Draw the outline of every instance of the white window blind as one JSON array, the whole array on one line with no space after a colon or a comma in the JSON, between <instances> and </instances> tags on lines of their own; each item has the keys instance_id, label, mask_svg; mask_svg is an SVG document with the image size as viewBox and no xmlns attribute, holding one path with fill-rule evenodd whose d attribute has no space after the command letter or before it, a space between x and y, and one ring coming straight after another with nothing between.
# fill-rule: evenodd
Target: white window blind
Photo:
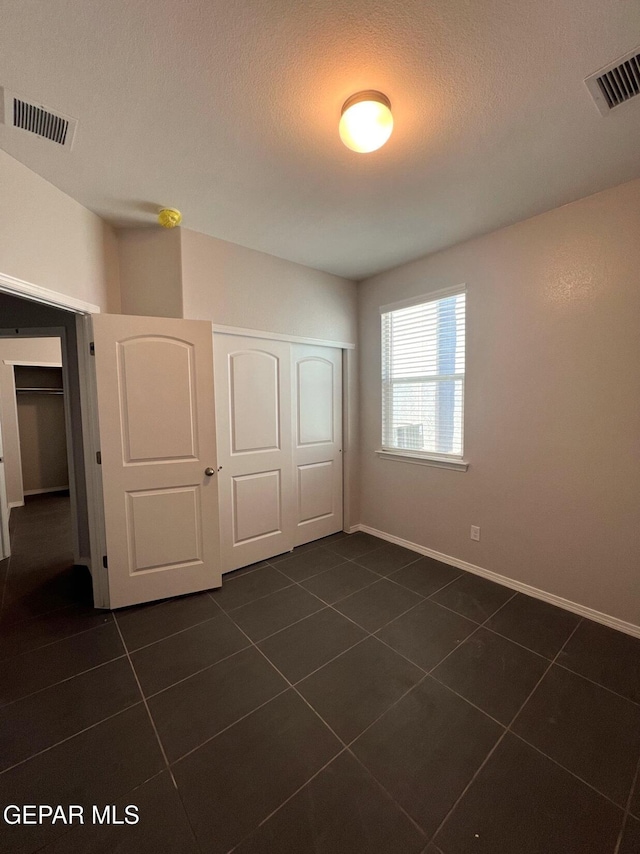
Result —
<instances>
[{"instance_id":1,"label":"white window blind","mask_svg":"<svg viewBox=\"0 0 640 854\"><path fill-rule=\"evenodd\" d=\"M418 454L463 458L463 415L465 359L465 292L458 292L410 306L382 312L382 361L383 415L382 440L383 450L397 450Z\"/></svg>"}]
</instances>

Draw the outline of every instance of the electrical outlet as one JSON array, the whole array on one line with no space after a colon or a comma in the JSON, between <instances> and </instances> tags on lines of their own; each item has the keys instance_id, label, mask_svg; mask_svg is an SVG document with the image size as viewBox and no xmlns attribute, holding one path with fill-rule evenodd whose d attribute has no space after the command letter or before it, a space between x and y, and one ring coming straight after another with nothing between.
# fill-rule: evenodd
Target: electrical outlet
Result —
<instances>
[{"instance_id":1,"label":"electrical outlet","mask_svg":"<svg viewBox=\"0 0 640 854\"><path fill-rule=\"evenodd\" d=\"M480 528L481 527L472 525L471 528L470 534L470 538L475 541L480 541Z\"/></svg>"}]
</instances>

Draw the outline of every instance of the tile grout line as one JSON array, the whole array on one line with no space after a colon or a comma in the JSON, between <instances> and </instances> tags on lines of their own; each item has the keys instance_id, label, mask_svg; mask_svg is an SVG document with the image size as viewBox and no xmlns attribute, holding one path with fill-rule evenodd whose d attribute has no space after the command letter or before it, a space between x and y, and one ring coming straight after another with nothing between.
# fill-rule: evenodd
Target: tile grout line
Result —
<instances>
[{"instance_id":1,"label":"tile grout line","mask_svg":"<svg viewBox=\"0 0 640 854\"><path fill-rule=\"evenodd\" d=\"M116 619L116 624L122 643L124 647L129 664L137 685L142 701L144 705L158 744L167 769L169 773L174 786L177 790L177 784L169 763L156 726L150 711L147 700L142 689L139 679L123 636Z\"/></svg>"},{"instance_id":2,"label":"tile grout line","mask_svg":"<svg viewBox=\"0 0 640 854\"><path fill-rule=\"evenodd\" d=\"M266 655L262 650L254 644L252 644L264 658L268 665L272 667L276 670L289 686L311 711L326 727L358 763L362 765L350 749L348 744L343 740L311 704L287 678ZM419 831L422 836L426 839L424 832L406 811L367 769L365 769L372 778L385 792L390 799ZM284 801L274 812L276 812L288 801ZM416 685L412 685L406 693L413 689ZM358 643L362 643L369 638L364 638ZM307 785L309 781L306 781L302 788ZM338 754L337 754L330 760L333 761ZM240 631L243 631L239 625Z\"/></svg>"},{"instance_id":3,"label":"tile grout line","mask_svg":"<svg viewBox=\"0 0 640 854\"><path fill-rule=\"evenodd\" d=\"M105 620L105 622L90 627L58 639L24 651L0 659L0 665L6 662L27 654L37 652L61 642L85 634L89 632L103 627L111 622L116 622L112 611L105 611L104 613L109 615L110 619ZM31 619L38 619L37 616ZM69 608L74 606L64 606Z\"/></svg>"},{"instance_id":4,"label":"tile grout line","mask_svg":"<svg viewBox=\"0 0 640 854\"><path fill-rule=\"evenodd\" d=\"M217 618L222 614L227 615L221 608L220 611L203 620L171 633L141 646L131 649L129 653L134 654L146 649L157 644L205 624ZM117 616L113 615L117 624L118 621ZM168 602L173 600L164 600Z\"/></svg>"},{"instance_id":5,"label":"tile grout line","mask_svg":"<svg viewBox=\"0 0 640 854\"><path fill-rule=\"evenodd\" d=\"M327 762L319 769L304 783L282 803L263 819L245 836L232 846L232 848L228 849L227 854L231 854L235 851L262 826L268 822L270 818L278 812L301 791L327 768L340 756L348 751L344 746L340 751Z\"/></svg>"},{"instance_id":6,"label":"tile grout line","mask_svg":"<svg viewBox=\"0 0 640 854\"><path fill-rule=\"evenodd\" d=\"M240 654L251 647L247 645L203 667L198 669L160 689L151 693L145 694L145 696L148 700L153 699L169 690L175 686L179 685L191 678L191 677L196 676Z\"/></svg>"},{"instance_id":7,"label":"tile grout line","mask_svg":"<svg viewBox=\"0 0 640 854\"><path fill-rule=\"evenodd\" d=\"M511 733L511 726L520 714L535 692L553 665L554 661L560 654L575 633L582 622L581 618L568 636L556 654L553 660L550 661L544 672L529 693L517 711L508 727L507 726L463 790L445 816L431 837L429 843L433 842L455 811L462 800L491 758L508 733Z\"/></svg>"},{"instance_id":8,"label":"tile grout line","mask_svg":"<svg viewBox=\"0 0 640 854\"><path fill-rule=\"evenodd\" d=\"M172 769L167 756L146 698L126 644L119 625L117 619L114 619L119 634L132 672L135 679L150 723L152 728L169 776L180 801L184 815L197 848L201 850L200 845L189 815L185 806Z\"/></svg>"},{"instance_id":9,"label":"tile grout line","mask_svg":"<svg viewBox=\"0 0 640 854\"><path fill-rule=\"evenodd\" d=\"M409 659L405 659L424 672L424 676L387 709L374 721L370 724L354 739L350 742L349 747L368 730L402 699L428 677L432 678L448 690L456 694L467 703L480 711L481 713L497 723L504 729L505 725L498 721L486 712L478 707L466 698L454 691L435 677L432 672L441 664L481 628L483 624L478 624L471 633L458 644L448 653L428 670L419 666ZM394 652L398 652L392 647L391 647L383 641L382 642ZM487 619L491 619L492 613ZM374 634L369 636L375 637ZM375 639L381 640L379 637Z\"/></svg>"},{"instance_id":10,"label":"tile grout line","mask_svg":"<svg viewBox=\"0 0 640 854\"><path fill-rule=\"evenodd\" d=\"M16 698L0 705L0 712L14 704L30 698L47 690L56 687L88 673L126 657L125 651L122 654L115 656L104 661L59 680L29 693Z\"/></svg>"},{"instance_id":11,"label":"tile grout line","mask_svg":"<svg viewBox=\"0 0 640 854\"><path fill-rule=\"evenodd\" d=\"M617 803L609 796L600 791L593 785L568 768L538 747L530 742L517 732L510 730L511 734L516 738L566 772L593 791L598 795L609 802L624 814L624 807Z\"/></svg>"},{"instance_id":12,"label":"tile grout line","mask_svg":"<svg viewBox=\"0 0 640 854\"><path fill-rule=\"evenodd\" d=\"M636 788L640 780L640 757L639 757L629 793L627 799L622 822L615 848L613 854L619 854L620 849L624 836L629 817L631 814L631 805Z\"/></svg>"},{"instance_id":13,"label":"tile grout line","mask_svg":"<svg viewBox=\"0 0 640 854\"><path fill-rule=\"evenodd\" d=\"M110 720L142 704L141 699L114 713L103 718L87 726L49 746L27 757L0 771L0 777L15 768L26 763L39 756L71 740L80 735L93 729L109 720Z\"/></svg>"}]
</instances>

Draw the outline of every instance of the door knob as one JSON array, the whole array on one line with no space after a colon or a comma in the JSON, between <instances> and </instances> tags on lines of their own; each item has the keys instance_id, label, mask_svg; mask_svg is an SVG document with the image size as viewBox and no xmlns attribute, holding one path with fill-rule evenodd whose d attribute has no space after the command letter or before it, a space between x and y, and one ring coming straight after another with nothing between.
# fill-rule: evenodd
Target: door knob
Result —
<instances>
[{"instance_id":1,"label":"door knob","mask_svg":"<svg viewBox=\"0 0 640 854\"><path fill-rule=\"evenodd\" d=\"M214 476L215 472L214 468L210 467L206 467L204 471L204 474L209 477Z\"/></svg>"}]
</instances>

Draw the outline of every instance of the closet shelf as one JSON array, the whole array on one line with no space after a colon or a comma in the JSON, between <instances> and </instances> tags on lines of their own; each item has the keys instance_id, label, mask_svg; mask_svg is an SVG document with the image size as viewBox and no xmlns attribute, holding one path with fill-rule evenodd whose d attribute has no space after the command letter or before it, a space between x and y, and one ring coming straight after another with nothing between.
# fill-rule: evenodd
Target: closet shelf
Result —
<instances>
[{"instance_id":1,"label":"closet shelf","mask_svg":"<svg viewBox=\"0 0 640 854\"><path fill-rule=\"evenodd\" d=\"M21 387L16 389L16 393L23 394L49 394L60 395L64 394L64 390L56 388L36 387Z\"/></svg>"}]
</instances>

